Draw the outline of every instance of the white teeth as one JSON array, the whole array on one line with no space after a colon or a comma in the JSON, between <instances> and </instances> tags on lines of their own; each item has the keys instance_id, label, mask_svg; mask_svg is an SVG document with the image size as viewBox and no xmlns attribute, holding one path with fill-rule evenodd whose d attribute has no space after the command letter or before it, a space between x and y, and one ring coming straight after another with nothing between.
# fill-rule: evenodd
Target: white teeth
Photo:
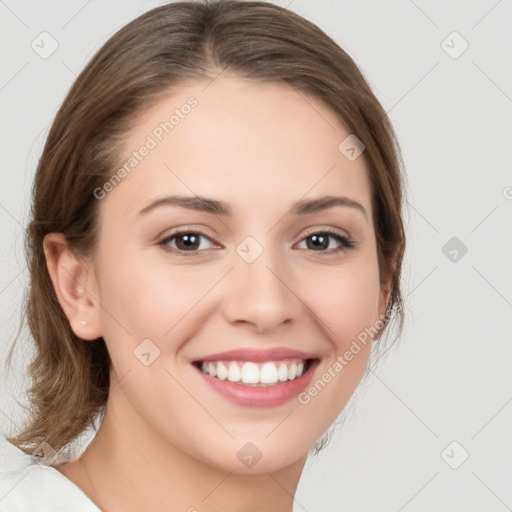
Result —
<instances>
[{"instance_id":1,"label":"white teeth","mask_svg":"<svg viewBox=\"0 0 512 512\"><path fill-rule=\"evenodd\" d=\"M221 362L218 362L216 366L216 377L221 380L226 380L228 376L228 371L225 365Z\"/></svg>"},{"instance_id":2,"label":"white teeth","mask_svg":"<svg viewBox=\"0 0 512 512\"><path fill-rule=\"evenodd\" d=\"M205 362L201 363L201 369L204 373L222 380L228 380L231 382L237 382L250 385L265 384L274 384L280 382L285 382L302 376L304 371L305 361L298 359L287 359L280 361L270 361L262 363L233 361L225 362L221 361Z\"/></svg>"},{"instance_id":3,"label":"white teeth","mask_svg":"<svg viewBox=\"0 0 512 512\"><path fill-rule=\"evenodd\" d=\"M288 378L291 380L295 379L297 375L297 366L295 362L293 362L290 366L288 372Z\"/></svg>"},{"instance_id":4,"label":"white teeth","mask_svg":"<svg viewBox=\"0 0 512 512\"><path fill-rule=\"evenodd\" d=\"M278 374L278 379L282 382L288 380L288 368L285 363L281 363L279 367Z\"/></svg>"},{"instance_id":5,"label":"white teeth","mask_svg":"<svg viewBox=\"0 0 512 512\"><path fill-rule=\"evenodd\" d=\"M249 384L254 384L259 382L259 370L258 365L252 362L247 362L243 364L241 372L241 379L244 383Z\"/></svg>"},{"instance_id":6,"label":"white teeth","mask_svg":"<svg viewBox=\"0 0 512 512\"><path fill-rule=\"evenodd\" d=\"M268 384L276 383L278 380L278 371L275 363L271 362L267 362L262 365L261 369L260 382Z\"/></svg>"},{"instance_id":7,"label":"white teeth","mask_svg":"<svg viewBox=\"0 0 512 512\"><path fill-rule=\"evenodd\" d=\"M239 365L235 362L231 362L229 366L228 372L227 379L232 382L238 382L241 378L241 371Z\"/></svg>"},{"instance_id":8,"label":"white teeth","mask_svg":"<svg viewBox=\"0 0 512 512\"><path fill-rule=\"evenodd\" d=\"M214 364L213 363L209 363L208 366L208 373L212 376L216 376L216 368Z\"/></svg>"}]
</instances>

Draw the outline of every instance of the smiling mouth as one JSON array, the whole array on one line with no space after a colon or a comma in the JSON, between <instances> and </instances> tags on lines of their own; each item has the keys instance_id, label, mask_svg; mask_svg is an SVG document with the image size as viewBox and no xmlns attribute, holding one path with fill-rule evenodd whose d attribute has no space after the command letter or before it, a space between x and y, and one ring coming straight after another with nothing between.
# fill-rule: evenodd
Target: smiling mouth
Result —
<instances>
[{"instance_id":1,"label":"smiling mouth","mask_svg":"<svg viewBox=\"0 0 512 512\"><path fill-rule=\"evenodd\" d=\"M203 373L222 381L229 381L244 386L257 386L262 387L285 383L297 379L309 371L314 362L318 362L320 359L309 359L289 358L280 360L263 362L243 361L196 361L192 363Z\"/></svg>"}]
</instances>

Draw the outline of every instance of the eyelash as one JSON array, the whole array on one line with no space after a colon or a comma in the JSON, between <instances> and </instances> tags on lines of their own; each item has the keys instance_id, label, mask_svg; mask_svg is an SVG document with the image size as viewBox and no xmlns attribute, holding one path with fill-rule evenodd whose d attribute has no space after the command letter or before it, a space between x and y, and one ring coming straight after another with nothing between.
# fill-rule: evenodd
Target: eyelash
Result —
<instances>
[{"instance_id":1,"label":"eyelash","mask_svg":"<svg viewBox=\"0 0 512 512\"><path fill-rule=\"evenodd\" d=\"M341 247L330 251L312 251L317 252L331 254L336 254L348 251L356 247L355 241L351 238L329 229L324 230L318 230L307 233L301 240L302 241L314 235L327 235L335 239L341 243ZM173 239L182 235L189 234L198 235L212 241L208 236L200 231L190 230L180 230L167 236L158 242L157 245L161 246L165 250L184 257L193 256L197 255L200 251L196 250L192 251L183 251L178 249L172 248L167 245Z\"/></svg>"}]
</instances>

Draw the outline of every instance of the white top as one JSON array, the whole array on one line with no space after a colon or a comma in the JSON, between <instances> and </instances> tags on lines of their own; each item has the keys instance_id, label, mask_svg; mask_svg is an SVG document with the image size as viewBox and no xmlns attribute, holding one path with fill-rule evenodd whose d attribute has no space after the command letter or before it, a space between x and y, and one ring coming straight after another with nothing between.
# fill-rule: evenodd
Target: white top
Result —
<instances>
[{"instance_id":1,"label":"white top","mask_svg":"<svg viewBox=\"0 0 512 512\"><path fill-rule=\"evenodd\" d=\"M30 464L24 469L0 471L0 510L9 512L102 512L81 489L54 467L42 465L34 462Z\"/></svg>"}]
</instances>

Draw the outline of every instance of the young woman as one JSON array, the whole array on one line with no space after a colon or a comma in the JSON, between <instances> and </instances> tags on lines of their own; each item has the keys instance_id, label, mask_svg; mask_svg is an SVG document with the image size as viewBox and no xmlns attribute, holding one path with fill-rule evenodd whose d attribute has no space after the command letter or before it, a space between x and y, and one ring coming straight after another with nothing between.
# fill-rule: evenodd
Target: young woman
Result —
<instances>
[{"instance_id":1,"label":"young woman","mask_svg":"<svg viewBox=\"0 0 512 512\"><path fill-rule=\"evenodd\" d=\"M394 319L403 324L400 276L405 240L401 214L403 187L398 146L386 115L356 65L339 46L311 22L271 3L228 0L214 3L178 2L152 9L120 30L105 44L77 78L54 120L35 176L32 218L27 230L31 277L26 316L38 350L29 370L32 377L30 421L8 440L34 459L26 469L2 474L0 508L7 510L156 511L291 511L300 476L310 450L320 450L328 430L368 371L372 346L380 346ZM92 441L78 458L65 450L96 419L100 427Z\"/></svg>"}]
</instances>

